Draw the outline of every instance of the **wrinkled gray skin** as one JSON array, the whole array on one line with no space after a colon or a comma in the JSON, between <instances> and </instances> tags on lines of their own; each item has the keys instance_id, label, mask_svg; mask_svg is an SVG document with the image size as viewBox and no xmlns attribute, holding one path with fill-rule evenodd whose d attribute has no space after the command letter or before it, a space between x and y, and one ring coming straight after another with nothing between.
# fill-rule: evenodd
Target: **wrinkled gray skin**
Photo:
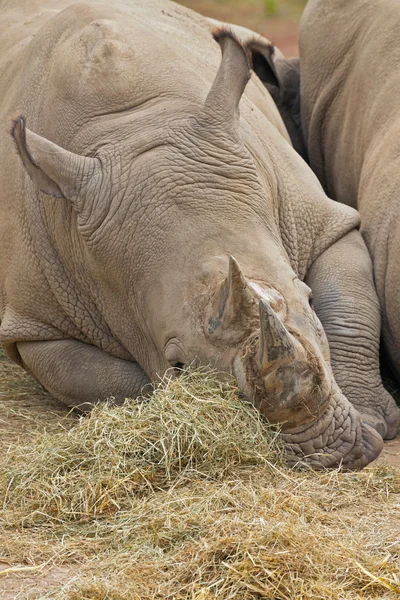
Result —
<instances>
[{"instance_id":1,"label":"wrinkled gray skin","mask_svg":"<svg viewBox=\"0 0 400 600\"><path fill-rule=\"evenodd\" d=\"M1 210L0 231L0 338L9 355L37 377L44 387L69 406L83 406L111 395L118 401L136 396L169 367L191 363L208 364L236 376L242 391L274 423L282 423L282 435L291 462L304 461L315 467L361 468L375 458L382 449L382 438L367 422L385 434L389 424L377 410L359 412L340 391L331 371L327 338L309 301L312 287L317 305L326 306L333 330L347 352L348 338L342 327L342 314L359 335L374 335L377 347L380 323L368 254L356 229L360 220L355 210L328 200L314 175L286 141L287 134L275 106L256 76L247 87L239 118L238 105L250 76L248 54L240 44L225 33L218 36L222 58L205 19L175 4L158 0L106 6L95 2L76 4L59 12L67 4L60 0L12 3L3 1L0 37L1 110L0 167ZM15 118L11 136L5 131L9 114L26 114L29 130L22 117ZM350 255L357 268L347 268ZM374 383L381 394L378 371Z\"/></svg>"},{"instance_id":2,"label":"wrinkled gray skin","mask_svg":"<svg viewBox=\"0 0 400 600\"><path fill-rule=\"evenodd\" d=\"M400 206L399 202L400 168L399 152L400 136L400 3L396 0L328 0L309 0L302 19L300 31L302 122L309 153L310 164L331 198L359 209L362 221L362 234L372 257L375 282L382 310L382 332L384 344L396 377L400 382ZM355 342L360 345L360 354L370 355L375 349L375 340L367 336ZM354 383L361 390L355 368ZM388 404L389 411L394 415L396 408ZM357 370L367 369L361 361ZM371 387L371 405L375 391Z\"/></svg>"}]
</instances>

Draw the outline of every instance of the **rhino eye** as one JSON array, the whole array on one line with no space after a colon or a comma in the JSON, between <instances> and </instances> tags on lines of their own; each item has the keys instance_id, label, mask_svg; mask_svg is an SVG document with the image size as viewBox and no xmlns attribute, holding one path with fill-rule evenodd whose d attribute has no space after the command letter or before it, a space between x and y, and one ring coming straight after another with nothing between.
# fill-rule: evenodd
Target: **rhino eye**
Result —
<instances>
[{"instance_id":1,"label":"rhino eye","mask_svg":"<svg viewBox=\"0 0 400 600\"><path fill-rule=\"evenodd\" d=\"M173 368L182 370L185 366L184 363L177 361L173 361L170 363Z\"/></svg>"},{"instance_id":2,"label":"rhino eye","mask_svg":"<svg viewBox=\"0 0 400 600\"><path fill-rule=\"evenodd\" d=\"M170 364L173 368L175 372L175 374L179 375L186 365L184 363L177 361L171 361Z\"/></svg>"},{"instance_id":3,"label":"rhino eye","mask_svg":"<svg viewBox=\"0 0 400 600\"><path fill-rule=\"evenodd\" d=\"M164 351L165 353L165 357L170 365L174 370L176 374L180 374L187 364L181 359L185 359L185 352L181 342L176 338L171 338L167 344Z\"/></svg>"}]
</instances>

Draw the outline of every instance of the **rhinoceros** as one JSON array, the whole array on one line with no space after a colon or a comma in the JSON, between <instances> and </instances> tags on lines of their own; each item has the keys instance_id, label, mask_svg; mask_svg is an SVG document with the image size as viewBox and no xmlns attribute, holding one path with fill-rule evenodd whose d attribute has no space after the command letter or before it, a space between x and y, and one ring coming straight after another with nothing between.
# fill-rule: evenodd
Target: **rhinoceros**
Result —
<instances>
[{"instance_id":1,"label":"rhinoceros","mask_svg":"<svg viewBox=\"0 0 400 600\"><path fill-rule=\"evenodd\" d=\"M310 164L331 197L350 206L357 207L361 215L363 236L372 258L375 282L382 311L382 333L386 352L396 378L400 382L400 206L398 189L400 184L399 138L400 118L400 44L399 40L400 16L400 3L396 0L328 0L309 0L301 21L300 34L302 124L309 155ZM374 351L375 340L367 336L359 340L361 353L367 356ZM391 404L388 408L394 416L397 411ZM365 368L361 362L359 368Z\"/></svg>"},{"instance_id":2,"label":"rhinoceros","mask_svg":"<svg viewBox=\"0 0 400 600\"><path fill-rule=\"evenodd\" d=\"M354 209L328 200L314 174L292 148L278 111L259 79L250 73L250 49L227 29L215 31L213 41L208 20L174 3L160 0L73 3L69 0L22 0L17 4L3 0L0 30L1 149L0 294L0 339L10 357L34 375L50 393L69 406L84 406L113 395L116 402L139 395L164 372L191 364L210 365L235 377L243 394L274 424L279 424L289 460L317 467L361 468L378 456L389 424L380 409L385 397L374 352L353 354L354 335L374 340L378 348L380 317L368 253L358 231L359 215ZM312 305L312 292L330 339L342 348L343 360L336 363L336 376L350 374L349 399L361 398L354 406L342 392L332 373L327 337ZM364 407L362 382L366 379L375 391L377 406ZM367 363L372 373L353 377L352 365ZM6 131L8 116L13 115L12 137Z\"/></svg>"}]
</instances>

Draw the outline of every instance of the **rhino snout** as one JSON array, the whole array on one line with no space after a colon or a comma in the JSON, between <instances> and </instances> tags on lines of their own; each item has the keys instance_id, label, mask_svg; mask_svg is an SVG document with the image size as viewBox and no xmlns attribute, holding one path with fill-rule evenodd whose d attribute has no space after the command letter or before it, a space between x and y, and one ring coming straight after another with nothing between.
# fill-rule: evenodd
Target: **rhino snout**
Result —
<instances>
[{"instance_id":1,"label":"rhino snout","mask_svg":"<svg viewBox=\"0 0 400 600\"><path fill-rule=\"evenodd\" d=\"M369 425L361 421L360 428L361 437L360 444L355 447L354 452L350 452L349 454L343 462L343 467L348 470L355 470L362 469L377 458L383 449L383 439L379 433Z\"/></svg>"},{"instance_id":2,"label":"rhino snout","mask_svg":"<svg viewBox=\"0 0 400 600\"><path fill-rule=\"evenodd\" d=\"M282 433L290 465L308 465L316 469L341 467L347 470L353 470L362 469L378 457L383 447L383 439L372 427L361 421L360 415L339 390L335 390L330 397L328 406L322 415L312 424L292 430L287 430Z\"/></svg>"}]
</instances>

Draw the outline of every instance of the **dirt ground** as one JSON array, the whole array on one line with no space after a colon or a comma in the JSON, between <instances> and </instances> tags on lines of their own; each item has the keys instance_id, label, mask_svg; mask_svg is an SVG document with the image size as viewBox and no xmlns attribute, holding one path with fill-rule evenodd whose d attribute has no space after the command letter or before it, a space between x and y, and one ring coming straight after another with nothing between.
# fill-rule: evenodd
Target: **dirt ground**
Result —
<instances>
[{"instance_id":1,"label":"dirt ground","mask_svg":"<svg viewBox=\"0 0 400 600\"><path fill-rule=\"evenodd\" d=\"M17 600L27 598L42 598L46 595L46 598L52 598L46 594L50 594L52 590L65 582L70 581L72 577L77 576L79 571L75 568L62 566L42 568L24 566L21 571L12 573L6 574L12 568L9 563L0 561L0 600Z\"/></svg>"},{"instance_id":2,"label":"dirt ground","mask_svg":"<svg viewBox=\"0 0 400 600\"><path fill-rule=\"evenodd\" d=\"M206 16L222 21L234 23L249 28L271 40L286 56L298 56L297 40L298 22L307 0L277 0L277 11L275 15L266 14L265 5L265 0L178 0L179 3L187 6Z\"/></svg>"},{"instance_id":3,"label":"dirt ground","mask_svg":"<svg viewBox=\"0 0 400 600\"><path fill-rule=\"evenodd\" d=\"M56 431L67 427L75 421L76 417L69 415L69 411L58 403L37 384L34 379L6 358L5 354L0 349L0 452L4 453L12 445L28 441L37 431Z\"/></svg>"},{"instance_id":4,"label":"dirt ground","mask_svg":"<svg viewBox=\"0 0 400 600\"><path fill-rule=\"evenodd\" d=\"M380 456L375 463L378 464L388 464L400 468L400 434L396 439L385 442L384 448Z\"/></svg>"}]
</instances>

